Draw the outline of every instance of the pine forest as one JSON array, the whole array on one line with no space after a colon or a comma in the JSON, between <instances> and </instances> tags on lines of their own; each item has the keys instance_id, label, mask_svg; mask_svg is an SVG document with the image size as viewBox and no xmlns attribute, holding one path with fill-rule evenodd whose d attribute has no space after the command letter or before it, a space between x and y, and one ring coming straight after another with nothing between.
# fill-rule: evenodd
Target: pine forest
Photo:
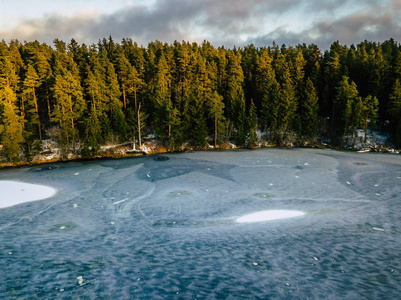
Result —
<instances>
[{"instance_id":1,"label":"pine forest","mask_svg":"<svg viewBox=\"0 0 401 300\"><path fill-rule=\"evenodd\" d=\"M73 39L68 43L55 39L52 46L36 41L22 43L16 40L0 43L0 155L7 161L27 160L44 150L44 141L52 141L60 148L63 158L78 152L83 157L96 157L104 144L134 144L141 148L144 139L151 136L172 152L186 144L201 149L207 146L220 147L230 142L240 147L253 148L263 145L311 145L326 140L336 147L352 145L358 136L357 132L363 132L364 140L374 129L384 132L396 147L401 147L401 45L392 39L381 43L365 41L357 45L346 46L334 41L329 50L322 51L315 45L281 46L275 45L258 48L252 45L240 48L215 47L205 40L201 45L183 41L170 44L156 41L142 47L130 39L123 39L119 44L110 37L90 46L79 43Z\"/></svg>"}]
</instances>

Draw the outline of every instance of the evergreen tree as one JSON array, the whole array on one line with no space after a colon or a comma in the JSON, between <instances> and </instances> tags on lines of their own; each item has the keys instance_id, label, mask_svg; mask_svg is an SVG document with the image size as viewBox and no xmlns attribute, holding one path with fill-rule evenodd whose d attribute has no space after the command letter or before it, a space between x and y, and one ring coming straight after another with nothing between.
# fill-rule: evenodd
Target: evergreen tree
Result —
<instances>
[{"instance_id":1,"label":"evergreen tree","mask_svg":"<svg viewBox=\"0 0 401 300\"><path fill-rule=\"evenodd\" d=\"M351 83L349 77L345 76L344 75L342 80L341 80L337 89L337 92L334 104L334 108L337 112L337 115L342 116L337 121L338 134L341 134L341 129L342 131L343 140L345 139L345 135L349 133L348 129L354 130L356 127L360 119L360 99L356 85L352 80Z\"/></svg>"},{"instance_id":2,"label":"evergreen tree","mask_svg":"<svg viewBox=\"0 0 401 300\"><path fill-rule=\"evenodd\" d=\"M204 109L203 103L204 102L194 97L191 100L189 110L189 114L191 122L190 131L190 135L194 146L206 147L207 127Z\"/></svg>"},{"instance_id":3,"label":"evergreen tree","mask_svg":"<svg viewBox=\"0 0 401 300\"><path fill-rule=\"evenodd\" d=\"M82 115L85 108L85 104L80 83L71 72L65 69L60 69L61 72L55 76L53 90L54 95L56 102L53 113L51 115L51 121L60 124L61 131L60 142L63 146L64 154L69 153L69 146L71 141L75 152L75 143L78 136L78 132L76 127L77 121Z\"/></svg>"},{"instance_id":4,"label":"evergreen tree","mask_svg":"<svg viewBox=\"0 0 401 300\"><path fill-rule=\"evenodd\" d=\"M313 139L317 134L318 124L319 120L318 113L319 108L317 92L311 80L308 78L306 82L304 96L300 104L301 136L308 139Z\"/></svg>"},{"instance_id":5,"label":"evergreen tree","mask_svg":"<svg viewBox=\"0 0 401 300\"><path fill-rule=\"evenodd\" d=\"M292 129L293 124L294 125L297 108L298 102L297 104L296 91L291 78L288 65L287 64L284 68L282 75L282 82L280 95L279 102L279 118L282 131L284 135L285 140L288 129Z\"/></svg>"},{"instance_id":6,"label":"evergreen tree","mask_svg":"<svg viewBox=\"0 0 401 300\"><path fill-rule=\"evenodd\" d=\"M242 91L240 91L237 99L236 100L234 109L235 113L234 120L234 126L236 130L235 139L236 137L236 143L241 146L245 145L246 138L248 134L247 129L247 121L246 110L245 99L244 95Z\"/></svg>"},{"instance_id":7,"label":"evergreen tree","mask_svg":"<svg viewBox=\"0 0 401 300\"><path fill-rule=\"evenodd\" d=\"M200 55L197 51L192 54L189 70L192 70L191 78L192 84L190 87L190 98L189 103L188 118L186 118L185 122L189 132L189 137L193 142L195 146L206 147L206 139L208 134L206 118L205 104L209 98L211 93L210 82L204 59Z\"/></svg>"},{"instance_id":8,"label":"evergreen tree","mask_svg":"<svg viewBox=\"0 0 401 300\"><path fill-rule=\"evenodd\" d=\"M217 145L219 130L224 122L225 121L224 112L224 107L223 96L219 95L217 91L214 91L208 100L209 114L211 117L213 121L214 127L214 145L216 149Z\"/></svg>"},{"instance_id":9,"label":"evergreen tree","mask_svg":"<svg viewBox=\"0 0 401 300\"><path fill-rule=\"evenodd\" d=\"M154 120L155 130L158 136L163 140L168 142L168 146L174 151L175 144L177 144L180 140L182 133L180 129L181 121L180 114L177 108L174 107L171 98L170 88L171 86L170 76L167 62L163 54L161 55L157 67L157 71L153 103L154 101Z\"/></svg>"},{"instance_id":10,"label":"evergreen tree","mask_svg":"<svg viewBox=\"0 0 401 300\"><path fill-rule=\"evenodd\" d=\"M401 81L400 79L396 79L390 97L390 106L389 113L391 117L391 121L390 121L392 133L392 135L394 142L397 147L401 146L401 118L400 120L401 112Z\"/></svg>"},{"instance_id":11,"label":"evergreen tree","mask_svg":"<svg viewBox=\"0 0 401 300\"><path fill-rule=\"evenodd\" d=\"M113 119L112 128L114 133L118 136L118 140L119 142L123 142L127 140L128 136L128 127L125 116L121 109L114 109L113 112Z\"/></svg>"},{"instance_id":12,"label":"evergreen tree","mask_svg":"<svg viewBox=\"0 0 401 300\"><path fill-rule=\"evenodd\" d=\"M205 145L208 132L214 135L215 145L223 137L222 129L226 128L225 136L236 140L237 144L252 146L254 126L250 119L255 120L266 133L266 138L278 142L286 137L286 133L296 131L301 139L312 139L316 136L318 120L322 119L323 133L331 127L333 142L340 144L349 136L355 137L356 130L360 125L364 130L366 139L368 128L378 122L390 125L380 127L389 132L396 145L401 145L401 128L399 102L401 70L401 46L392 39L381 43L367 41L348 47L336 41L323 55L316 45L278 46L256 48L252 45L237 49L215 48L206 41L199 45L183 41L170 44L157 41L149 43L146 48L125 38L119 45L110 37L93 46L79 45L73 38L68 45L55 38L53 47L35 41L22 44L16 40L0 41L0 90L11 101L0 104L0 122L2 126L2 141L9 132L5 125L15 114L18 118L14 129L22 124L22 138L28 156L36 140L44 138L56 125L61 129L60 141L65 153L81 138L84 143L82 150L96 149L109 138L118 136L122 143L133 135L139 140L140 128L152 129L171 149L186 139L196 145ZM7 146L14 155L21 142L17 142L18 147ZM148 113L149 118L138 117L138 113Z\"/></svg>"},{"instance_id":13,"label":"evergreen tree","mask_svg":"<svg viewBox=\"0 0 401 300\"><path fill-rule=\"evenodd\" d=\"M106 75L106 70L102 62L100 57L96 51L92 48L90 52L89 66L88 66L86 71L87 75L84 82L84 85L86 89L86 95L90 100L91 104L91 109L96 110L98 115L102 115L103 113L107 113L108 109L108 99L106 91L107 90Z\"/></svg>"},{"instance_id":14,"label":"evergreen tree","mask_svg":"<svg viewBox=\"0 0 401 300\"><path fill-rule=\"evenodd\" d=\"M362 124L364 132L364 142L366 143L367 139L367 135L368 123L369 121L372 125L372 129L373 128L375 127L375 123L378 118L379 101L378 100L376 96L372 97L373 96L369 95L363 99L362 119Z\"/></svg>"},{"instance_id":15,"label":"evergreen tree","mask_svg":"<svg viewBox=\"0 0 401 300\"><path fill-rule=\"evenodd\" d=\"M92 110L89 116L86 121L85 135L84 144L84 149L82 149L83 155L88 157L95 156L99 150L102 140L102 131L101 122L97 110Z\"/></svg>"},{"instance_id":16,"label":"evergreen tree","mask_svg":"<svg viewBox=\"0 0 401 300\"><path fill-rule=\"evenodd\" d=\"M236 134L237 142L242 145L245 140L244 134L245 124L245 99L243 89L244 75L240 64L241 62L241 56L239 53L235 55L234 51L229 51L228 54L227 77L226 91L225 102L226 115L228 119L229 123L229 132L226 136L230 136L232 131L232 126L236 130Z\"/></svg>"},{"instance_id":17,"label":"evergreen tree","mask_svg":"<svg viewBox=\"0 0 401 300\"><path fill-rule=\"evenodd\" d=\"M132 67L130 63L123 53L118 53L117 60L116 64L119 83L122 89L123 103L124 110L128 109L127 108L127 95L133 88L135 92L135 108L137 107L137 103L136 96L138 81L139 80L138 75L134 67Z\"/></svg>"},{"instance_id":18,"label":"evergreen tree","mask_svg":"<svg viewBox=\"0 0 401 300\"><path fill-rule=\"evenodd\" d=\"M336 101L335 97L337 90L338 85L342 78L342 65L340 59L340 54L333 52L326 63L324 71L324 79L325 77L324 89L322 93L321 109L324 115L329 116L332 122L332 131L334 135L334 127L336 118L341 118L335 114Z\"/></svg>"},{"instance_id":19,"label":"evergreen tree","mask_svg":"<svg viewBox=\"0 0 401 300\"><path fill-rule=\"evenodd\" d=\"M137 111L136 112L133 108L129 107L127 111L127 121L130 133L131 131L133 135L133 141L138 141L139 147L142 147L142 138L143 130L145 129L146 125L146 119L147 117L141 108L141 102L140 104L139 102Z\"/></svg>"},{"instance_id":20,"label":"evergreen tree","mask_svg":"<svg viewBox=\"0 0 401 300\"><path fill-rule=\"evenodd\" d=\"M268 130L275 134L277 128L278 108L279 91L280 89L276 80L275 73L272 66L272 62L273 60L265 48L260 54L257 63L257 70L256 79L257 83L258 95L260 98L259 102L261 103L260 116L260 122L262 126L266 132L266 140L268 137Z\"/></svg>"},{"instance_id":21,"label":"evergreen tree","mask_svg":"<svg viewBox=\"0 0 401 300\"><path fill-rule=\"evenodd\" d=\"M9 87L14 91L12 92L16 93L18 89L19 77L14 66L10 60L5 56L0 56L0 89L2 88Z\"/></svg>"},{"instance_id":22,"label":"evergreen tree","mask_svg":"<svg viewBox=\"0 0 401 300\"><path fill-rule=\"evenodd\" d=\"M271 136L272 139L276 139L276 134L280 124L279 114L280 92L280 86L278 82L274 79L271 84L268 92L263 94L262 103L261 116L263 123L265 127L266 135L266 141L268 138L268 130L270 130Z\"/></svg>"},{"instance_id":23,"label":"evergreen tree","mask_svg":"<svg viewBox=\"0 0 401 300\"><path fill-rule=\"evenodd\" d=\"M38 106L39 110L39 114L42 119L44 123L49 124L49 118L51 111L53 105L49 89L51 84L52 72L50 61L52 52L52 48L44 44L40 45L37 41L32 43L27 43L25 46L24 52L26 56L26 64L34 67L37 74L40 85L36 90Z\"/></svg>"},{"instance_id":24,"label":"evergreen tree","mask_svg":"<svg viewBox=\"0 0 401 300\"><path fill-rule=\"evenodd\" d=\"M106 55L105 51L104 49L100 56L100 60L103 65L105 69L105 74L106 96L106 111L110 112L110 117L113 124L113 117L114 113L119 114L119 112L114 112L122 110L123 104L120 99L121 94L117 76L113 64L109 60Z\"/></svg>"},{"instance_id":25,"label":"evergreen tree","mask_svg":"<svg viewBox=\"0 0 401 300\"><path fill-rule=\"evenodd\" d=\"M0 135L2 138L2 143L5 149L6 155L9 160L14 161L20 160L19 159L18 155L21 149L20 144L24 142L23 133L23 118L18 114L18 110L15 104L17 101L16 96L14 92L10 86L6 86L0 90L0 113L2 110L2 114L0 120Z\"/></svg>"},{"instance_id":26,"label":"evergreen tree","mask_svg":"<svg viewBox=\"0 0 401 300\"><path fill-rule=\"evenodd\" d=\"M256 106L255 106L253 101L251 99L251 103L247 119L247 128L248 134L247 145L250 149L255 148L257 141L257 133L256 133L258 125L258 120L256 110Z\"/></svg>"},{"instance_id":27,"label":"evergreen tree","mask_svg":"<svg viewBox=\"0 0 401 300\"><path fill-rule=\"evenodd\" d=\"M32 65L28 65L26 75L23 84L23 94L27 97L28 105L27 109L28 119L29 122L38 126L38 135L40 140L42 140L42 133L40 117L39 112L39 107L36 90L40 85L39 77L36 72Z\"/></svg>"}]
</instances>

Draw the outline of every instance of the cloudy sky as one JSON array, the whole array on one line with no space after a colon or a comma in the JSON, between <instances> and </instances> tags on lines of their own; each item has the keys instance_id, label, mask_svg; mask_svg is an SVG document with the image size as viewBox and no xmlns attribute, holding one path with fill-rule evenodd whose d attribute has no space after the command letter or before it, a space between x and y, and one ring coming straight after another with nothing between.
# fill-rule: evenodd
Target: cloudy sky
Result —
<instances>
[{"instance_id":1,"label":"cloudy sky","mask_svg":"<svg viewBox=\"0 0 401 300\"><path fill-rule=\"evenodd\" d=\"M68 42L73 38L80 43L92 44L103 38L111 35L116 42L120 42L122 38L127 37L145 46L151 41L158 40L171 43L175 40L181 41L200 42L207 40L217 47L223 45L227 47L242 46L252 43L256 46L270 46L274 40L277 44L295 45L302 43L314 43L326 50L334 41L339 40L341 44L356 44L365 40L381 42L391 38L401 42L401 0L183 0L47 0L0 0L0 40L18 39L22 42L37 40L51 45L54 37Z\"/></svg>"}]
</instances>

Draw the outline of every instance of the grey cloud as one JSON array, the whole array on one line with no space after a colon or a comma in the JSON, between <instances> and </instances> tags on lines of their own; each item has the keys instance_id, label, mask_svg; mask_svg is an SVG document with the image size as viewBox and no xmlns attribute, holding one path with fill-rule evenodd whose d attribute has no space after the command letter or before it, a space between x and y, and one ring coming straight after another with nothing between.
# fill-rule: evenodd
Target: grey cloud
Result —
<instances>
[{"instance_id":1,"label":"grey cloud","mask_svg":"<svg viewBox=\"0 0 401 300\"><path fill-rule=\"evenodd\" d=\"M95 42L100 38L111 35L116 40L125 37L130 37L143 44L156 39L170 42L189 38L195 29L204 33L205 37L216 45L225 44L231 46L237 41L237 37L242 33L255 34L264 17L278 13L283 13L300 5L301 1L289 0L273 0L269 1L259 0L251 0L247 1L239 0L206 0L202 1L188 0L159 0L153 9L138 6L134 6L106 15L96 17L90 16L86 18L82 16L74 17L51 16L46 19L38 20L28 20L19 27L7 32L0 32L1 35L8 39L16 38L22 40L31 40L36 39L50 43L55 37L66 40L73 37L80 42L91 43ZM29 32L22 29L30 27Z\"/></svg>"},{"instance_id":2,"label":"grey cloud","mask_svg":"<svg viewBox=\"0 0 401 300\"><path fill-rule=\"evenodd\" d=\"M323 49L328 49L332 43L338 40L340 43L349 45L356 44L365 40L382 42L393 37L396 41L401 41L401 26L399 18L401 11L401 0L393 1L391 5L385 6L380 6L377 1L367 1L373 4L367 9L335 19L321 19L314 21L308 29L297 32L288 31L283 28L279 27L272 31L253 40L253 43L258 46L269 45L274 41L279 45L284 44L294 46L301 43L311 44L312 43L316 44Z\"/></svg>"},{"instance_id":3,"label":"grey cloud","mask_svg":"<svg viewBox=\"0 0 401 300\"><path fill-rule=\"evenodd\" d=\"M337 40L343 43L357 43L365 39L380 41L392 37L401 40L398 17L401 7L401 0L394 0L391 5L380 6L379 0L363 0L363 4L374 8L336 19L327 17L327 11L333 11L351 3L350 0L329 0L321 1L315 0L311 2L307 0L251 0L247 1L239 0L205 0L201 1L191 0L160 0L150 9L144 6L131 6L109 14L97 16L93 15L66 17L55 15L39 20L27 20L18 27L6 32L0 30L0 36L6 39L37 40L51 44L54 37L68 41L74 37L78 42L87 44L96 43L98 39L111 35L116 41L129 37L141 44L145 45L149 42L157 39L163 42L170 42L184 40L201 42L205 38L216 46L225 45L230 47L234 45L241 46L252 42L257 46L269 45L274 41L279 44L295 45L299 43L315 43L322 48L328 48L331 43ZM265 20L278 19L292 12L311 24L309 29L296 32L290 31L281 25L271 29L267 32L262 32ZM242 35L254 37L244 42L238 38ZM313 16L319 12L320 20ZM202 37L195 36L200 32Z\"/></svg>"},{"instance_id":4,"label":"grey cloud","mask_svg":"<svg viewBox=\"0 0 401 300\"><path fill-rule=\"evenodd\" d=\"M379 10L377 7L369 12L357 13L333 21L327 20L318 21L313 24L315 34L320 38L323 39L327 46L328 41L335 42L333 41L338 40L344 44L355 44L364 40L370 40L380 42L393 37L396 40L401 40L400 22L398 17L401 9L396 11L388 9Z\"/></svg>"},{"instance_id":5,"label":"grey cloud","mask_svg":"<svg viewBox=\"0 0 401 300\"><path fill-rule=\"evenodd\" d=\"M321 12L334 14L337 11L343 9L344 6L355 6L355 0L311 0L309 1L305 1L306 10L315 13L319 13ZM360 7L368 7L378 5L380 2L380 0L359 0L357 4Z\"/></svg>"}]
</instances>

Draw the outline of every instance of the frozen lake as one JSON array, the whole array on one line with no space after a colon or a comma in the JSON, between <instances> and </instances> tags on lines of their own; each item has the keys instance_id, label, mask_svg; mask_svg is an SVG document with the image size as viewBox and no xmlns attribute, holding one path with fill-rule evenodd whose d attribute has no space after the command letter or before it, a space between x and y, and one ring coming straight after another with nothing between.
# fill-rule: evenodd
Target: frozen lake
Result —
<instances>
[{"instance_id":1,"label":"frozen lake","mask_svg":"<svg viewBox=\"0 0 401 300\"><path fill-rule=\"evenodd\" d=\"M200 152L154 156L120 160L61 163L24 168L0 170L0 181L22 182L50 187L58 191L45 200L24 203L0 209L0 298L5 299L214 299L218 298L267 299L397 299L401 293L401 155L348 153L335 151L306 149L265 149L252 151ZM8 192L0 191L0 203L13 196Z\"/></svg>"}]
</instances>

